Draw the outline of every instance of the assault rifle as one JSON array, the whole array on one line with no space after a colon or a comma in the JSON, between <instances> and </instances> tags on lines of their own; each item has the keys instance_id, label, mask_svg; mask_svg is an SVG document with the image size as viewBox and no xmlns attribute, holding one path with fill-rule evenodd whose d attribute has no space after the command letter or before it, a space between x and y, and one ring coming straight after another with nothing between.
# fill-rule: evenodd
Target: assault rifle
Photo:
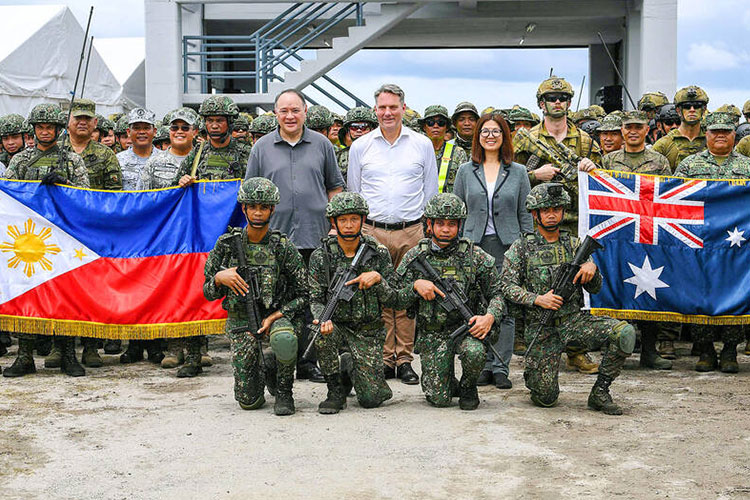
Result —
<instances>
[{"instance_id":1,"label":"assault rifle","mask_svg":"<svg viewBox=\"0 0 750 500\"><path fill-rule=\"evenodd\" d=\"M443 278L427 260L423 254L419 254L416 258L409 263L408 267L430 280L445 296L436 298L446 312L458 311L465 321L463 324L450 334L449 341L452 345L459 343L469 332L470 327L468 323L471 318L475 316L467 305L468 299L461 287L455 280ZM500 355L489 341L487 337L482 341L495 355L498 359L502 359Z\"/></svg>"},{"instance_id":2,"label":"assault rifle","mask_svg":"<svg viewBox=\"0 0 750 500\"><path fill-rule=\"evenodd\" d=\"M583 159L566 146L558 142L553 146L550 145L532 135L525 129L521 128L516 133L529 142L531 152L537 156L548 159L553 164L560 169L560 175L565 179L571 181L577 179L578 163Z\"/></svg>"},{"instance_id":3,"label":"assault rifle","mask_svg":"<svg viewBox=\"0 0 750 500\"><path fill-rule=\"evenodd\" d=\"M552 289L554 294L562 297L563 301L569 300L579 285L572 281L582 266L595 251L603 248L603 245L590 236L586 236L583 242L578 249L571 262L562 264L558 269L554 277ZM542 331L552 320L557 311L552 309L543 309L538 326L528 346L524 356L527 356L535 342Z\"/></svg>"},{"instance_id":4,"label":"assault rifle","mask_svg":"<svg viewBox=\"0 0 750 500\"><path fill-rule=\"evenodd\" d=\"M346 268L339 268L334 275L329 286L329 299L323 311L318 319L318 324L312 326L314 333L305 351L302 356L302 360L308 360L311 355L314 344L320 334L320 328L323 323L330 320L341 302L349 302L352 298L357 289L357 284L346 285L347 282L355 278L359 275L361 266L377 253L376 250L369 245L361 242L357 251L350 265Z\"/></svg>"},{"instance_id":5,"label":"assault rifle","mask_svg":"<svg viewBox=\"0 0 750 500\"><path fill-rule=\"evenodd\" d=\"M265 366L262 349L262 341L263 334L258 333L261 323L260 312L258 306L258 302L261 297L261 293L256 270L248 266L245 252L242 243L242 238L241 234L234 234L228 238L233 253L238 262L237 272L247 284L249 289L245 296L240 298L243 300L247 317L247 324L230 330L233 333L249 333L253 335L257 341L258 361L261 372L265 374Z\"/></svg>"}]
</instances>

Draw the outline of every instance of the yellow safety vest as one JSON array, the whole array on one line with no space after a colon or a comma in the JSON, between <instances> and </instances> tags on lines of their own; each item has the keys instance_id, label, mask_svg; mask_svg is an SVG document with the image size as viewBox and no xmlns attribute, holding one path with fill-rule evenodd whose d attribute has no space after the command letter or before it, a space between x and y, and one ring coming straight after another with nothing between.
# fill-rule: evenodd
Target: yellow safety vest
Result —
<instances>
[{"instance_id":1,"label":"yellow safety vest","mask_svg":"<svg viewBox=\"0 0 750 500\"><path fill-rule=\"evenodd\" d=\"M443 192L450 162L451 161L452 153L454 146L454 141L447 141L445 145L439 168L439 176L438 183L439 181L438 191Z\"/></svg>"}]
</instances>

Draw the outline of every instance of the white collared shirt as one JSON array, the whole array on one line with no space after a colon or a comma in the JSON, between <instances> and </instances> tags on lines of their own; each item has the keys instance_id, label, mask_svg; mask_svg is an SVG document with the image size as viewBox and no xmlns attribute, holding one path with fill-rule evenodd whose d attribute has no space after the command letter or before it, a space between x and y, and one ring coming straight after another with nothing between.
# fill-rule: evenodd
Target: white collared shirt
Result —
<instances>
[{"instance_id":1,"label":"white collared shirt","mask_svg":"<svg viewBox=\"0 0 750 500\"><path fill-rule=\"evenodd\" d=\"M362 194L369 204L369 219L379 222L393 223L417 220L422 216L424 207L427 201L438 192L438 172L434 150L432 143L428 138L402 125L401 133L394 143L390 144L383 136L380 127L356 140L351 145L347 178L348 190Z\"/></svg>"}]
</instances>

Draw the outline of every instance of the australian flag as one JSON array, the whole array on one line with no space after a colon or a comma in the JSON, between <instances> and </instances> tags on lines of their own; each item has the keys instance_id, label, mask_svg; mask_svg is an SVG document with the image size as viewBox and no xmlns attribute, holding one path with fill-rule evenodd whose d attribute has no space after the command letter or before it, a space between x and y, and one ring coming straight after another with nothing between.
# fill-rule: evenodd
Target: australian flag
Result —
<instances>
[{"instance_id":1,"label":"australian flag","mask_svg":"<svg viewBox=\"0 0 750 500\"><path fill-rule=\"evenodd\" d=\"M606 247L594 254L594 260L605 278L601 293L587 297L587 304L593 314L603 314L626 319L645 319L717 324L750 324L750 185L742 180L709 180L676 178L597 170L591 173L579 173L579 235L591 235Z\"/></svg>"}]
</instances>

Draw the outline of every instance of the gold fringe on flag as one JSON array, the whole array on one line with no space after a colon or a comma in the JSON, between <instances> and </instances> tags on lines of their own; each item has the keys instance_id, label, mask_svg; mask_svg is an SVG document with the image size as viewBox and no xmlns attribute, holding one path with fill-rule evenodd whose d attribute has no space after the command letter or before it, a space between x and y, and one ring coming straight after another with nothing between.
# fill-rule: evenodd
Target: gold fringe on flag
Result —
<instances>
[{"instance_id":1,"label":"gold fringe on flag","mask_svg":"<svg viewBox=\"0 0 750 500\"><path fill-rule=\"evenodd\" d=\"M659 321L685 323L704 325L746 325L750 324L750 315L736 316L718 316L696 315L688 315L671 312L643 311L637 310L621 310L601 308L592 308L590 311L592 315L601 316L607 316L618 319L629 320Z\"/></svg>"},{"instance_id":2,"label":"gold fringe on flag","mask_svg":"<svg viewBox=\"0 0 750 500\"><path fill-rule=\"evenodd\" d=\"M124 339L147 340L165 338L187 337L201 335L224 334L226 319L197 321L191 322L155 324L136 324L130 325L108 324L68 320L0 315L0 330L15 333L90 337L104 339Z\"/></svg>"}]
</instances>

